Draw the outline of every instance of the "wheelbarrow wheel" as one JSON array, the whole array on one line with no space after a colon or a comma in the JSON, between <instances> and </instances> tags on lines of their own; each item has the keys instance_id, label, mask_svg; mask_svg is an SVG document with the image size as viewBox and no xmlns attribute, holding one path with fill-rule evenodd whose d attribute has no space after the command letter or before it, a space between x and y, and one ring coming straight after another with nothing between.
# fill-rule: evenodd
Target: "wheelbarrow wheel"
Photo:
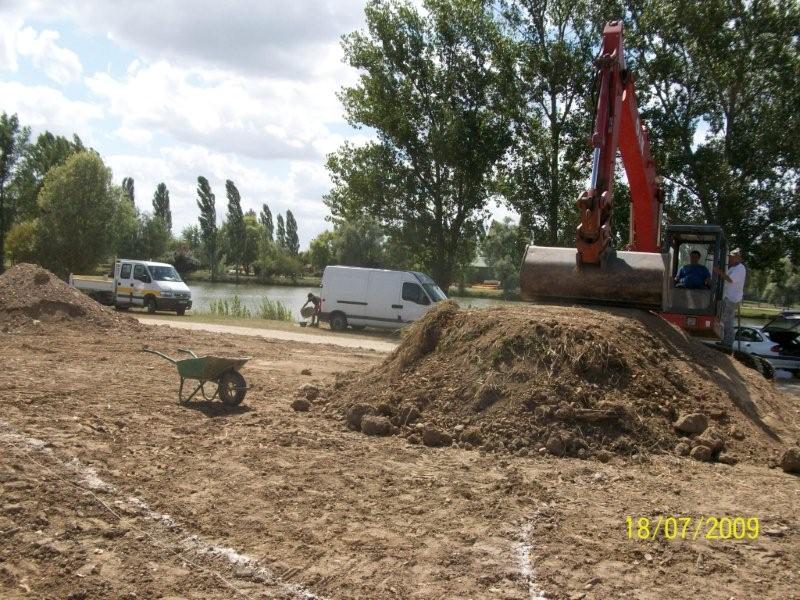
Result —
<instances>
[{"instance_id":1,"label":"wheelbarrow wheel","mask_svg":"<svg viewBox=\"0 0 800 600\"><path fill-rule=\"evenodd\" d=\"M227 405L239 405L243 400L246 393L246 383L244 377L237 371L233 370L229 370L222 375L219 381L219 396L223 403Z\"/></svg>"}]
</instances>

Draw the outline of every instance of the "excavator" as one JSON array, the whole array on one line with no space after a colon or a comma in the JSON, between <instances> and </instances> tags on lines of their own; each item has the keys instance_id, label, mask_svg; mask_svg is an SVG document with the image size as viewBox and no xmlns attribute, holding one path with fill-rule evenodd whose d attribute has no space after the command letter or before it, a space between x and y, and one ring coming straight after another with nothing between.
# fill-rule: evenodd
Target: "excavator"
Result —
<instances>
[{"instance_id":1,"label":"excavator","mask_svg":"<svg viewBox=\"0 0 800 600\"><path fill-rule=\"evenodd\" d=\"M577 228L576 249L530 245L526 249L520 275L521 295L525 301L554 301L628 306L652 311L696 337L719 338L723 279L712 268L726 269L727 242L720 227L712 225L670 225L661 229L664 189L651 153L648 133L641 121L635 93L634 78L625 65L622 21L612 21L605 24L601 49L595 64L597 97L594 127L591 142L593 148L591 178L587 188L576 201L580 222ZM630 188L630 239L624 251L615 251L612 242L612 215L615 166L619 151ZM700 252L700 261L712 275L708 284L700 288L682 287L677 277L681 265L687 264L692 251Z\"/></svg>"}]
</instances>

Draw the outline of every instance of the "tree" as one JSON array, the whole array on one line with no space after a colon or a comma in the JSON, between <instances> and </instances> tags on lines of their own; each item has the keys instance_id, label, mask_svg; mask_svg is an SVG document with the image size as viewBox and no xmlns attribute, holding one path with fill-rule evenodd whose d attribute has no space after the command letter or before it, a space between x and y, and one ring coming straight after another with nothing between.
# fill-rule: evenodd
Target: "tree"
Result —
<instances>
[{"instance_id":1,"label":"tree","mask_svg":"<svg viewBox=\"0 0 800 600\"><path fill-rule=\"evenodd\" d=\"M495 276L501 283L504 297L509 297L511 293L519 284L519 273L522 253L524 249L525 239L520 236L520 227L513 224L510 218L506 217L503 222L492 221L488 231L481 243L481 250L486 263L492 270Z\"/></svg>"},{"instance_id":2,"label":"tree","mask_svg":"<svg viewBox=\"0 0 800 600\"><path fill-rule=\"evenodd\" d=\"M15 171L21 155L25 148L29 134L29 130L20 127L18 118L16 114L10 116L4 112L0 116L0 273L4 273L5 261L5 238L6 232L12 221L7 204L7 191L8 185Z\"/></svg>"},{"instance_id":3,"label":"tree","mask_svg":"<svg viewBox=\"0 0 800 600\"><path fill-rule=\"evenodd\" d=\"M180 240L187 244L192 253L197 253L201 247L201 235L200 228L196 225L187 225L181 232Z\"/></svg>"},{"instance_id":4,"label":"tree","mask_svg":"<svg viewBox=\"0 0 800 600\"><path fill-rule=\"evenodd\" d=\"M87 151L79 137L74 134L71 141L64 137L55 135L47 131L38 136L35 143L27 145L14 178L13 184L15 200L14 215L16 219L23 220L39 217L39 211L37 201L39 193L43 185L46 174L53 168L64 164L69 157L79 152Z\"/></svg>"},{"instance_id":5,"label":"tree","mask_svg":"<svg viewBox=\"0 0 800 600\"><path fill-rule=\"evenodd\" d=\"M171 236L166 223L162 217L147 213L143 213L140 217L139 240L139 245L138 258L145 260L159 260L165 257L168 249Z\"/></svg>"},{"instance_id":6,"label":"tree","mask_svg":"<svg viewBox=\"0 0 800 600\"><path fill-rule=\"evenodd\" d=\"M37 220L27 220L13 225L9 230L5 239L5 251L12 264L23 262L34 262L37 258Z\"/></svg>"},{"instance_id":7,"label":"tree","mask_svg":"<svg viewBox=\"0 0 800 600\"><path fill-rule=\"evenodd\" d=\"M245 241L242 256L242 263L245 273L249 275L251 267L258 257L259 242L263 235L263 228L259 223L254 211L248 211L244 216L244 223L246 233L244 239Z\"/></svg>"},{"instance_id":8,"label":"tree","mask_svg":"<svg viewBox=\"0 0 800 600\"><path fill-rule=\"evenodd\" d=\"M231 180L226 180L226 193L228 201L227 218L227 237L230 254L229 259L236 266L236 280L238 284L239 269L242 265L246 248L247 234L239 191Z\"/></svg>"},{"instance_id":9,"label":"tree","mask_svg":"<svg viewBox=\"0 0 800 600\"><path fill-rule=\"evenodd\" d=\"M331 231L326 230L311 240L309 247L309 260L316 273L321 273L327 265L335 264L334 257L333 242L335 238L335 234Z\"/></svg>"},{"instance_id":10,"label":"tree","mask_svg":"<svg viewBox=\"0 0 800 600\"><path fill-rule=\"evenodd\" d=\"M528 237L543 245L573 245L578 216L574 203L587 180L590 167L589 143L593 115L592 82L594 71L593 60L600 42L604 21L614 15L613 2L584 0L523 0L504 4L501 11L502 21L513 47L516 76L507 102L513 118L514 145L507 158L498 187L508 202L521 216L521 225Z\"/></svg>"},{"instance_id":11,"label":"tree","mask_svg":"<svg viewBox=\"0 0 800 600\"><path fill-rule=\"evenodd\" d=\"M347 63L361 71L359 83L342 91L341 97L349 123L375 129L378 140L357 148L347 143L326 161L334 187L324 198L334 217L348 220L365 214L377 219L387 234L406 244L416 259L427 269L442 288L447 289L470 242L466 231L478 229L490 194L490 178L511 143L511 120L503 107L511 80L512 57L491 14L480 0L426 0L424 16L413 5L394 1L371 0L365 7L367 30L346 35L343 42Z\"/></svg>"},{"instance_id":12,"label":"tree","mask_svg":"<svg viewBox=\"0 0 800 600\"><path fill-rule=\"evenodd\" d=\"M341 222L336 225L332 241L332 252L337 264L362 267L382 267L384 256L383 249L384 233L376 219L364 218L356 221Z\"/></svg>"},{"instance_id":13,"label":"tree","mask_svg":"<svg viewBox=\"0 0 800 600\"><path fill-rule=\"evenodd\" d=\"M67 276L70 272L81 273L91 272L102 259L106 258L112 239L112 222L116 212L116 198L111 185L111 172L94 152L80 152L69 157L63 165L51 169L46 176L38 200L41 215L37 229L39 240L39 254L42 265L61 276Z\"/></svg>"},{"instance_id":14,"label":"tree","mask_svg":"<svg viewBox=\"0 0 800 600\"><path fill-rule=\"evenodd\" d=\"M267 204L263 203L259 219L265 230L266 238L271 242L273 241L274 233L274 226L271 212Z\"/></svg>"},{"instance_id":15,"label":"tree","mask_svg":"<svg viewBox=\"0 0 800 600\"><path fill-rule=\"evenodd\" d=\"M198 207L200 211L199 221L202 241L206 257L211 274L211 278L212 282L216 280L219 259L218 248L219 244L216 217L215 196L212 192L208 180L202 176L198 176L198 185L197 189L198 197Z\"/></svg>"},{"instance_id":16,"label":"tree","mask_svg":"<svg viewBox=\"0 0 800 600\"><path fill-rule=\"evenodd\" d=\"M171 232L172 226L172 219L170 207L170 201L169 192L165 183L161 182L158 185L154 194L153 201L153 216L160 219L164 222L167 232Z\"/></svg>"},{"instance_id":17,"label":"tree","mask_svg":"<svg viewBox=\"0 0 800 600\"><path fill-rule=\"evenodd\" d=\"M124 177L122 183L122 188L126 196L131 204L135 206L135 197L134 182L133 178L129 177Z\"/></svg>"},{"instance_id":18,"label":"tree","mask_svg":"<svg viewBox=\"0 0 800 600\"><path fill-rule=\"evenodd\" d=\"M777 0L745 2L723 0L691 1L642 0L629 2L629 64L636 72L644 120L649 126L659 169L669 184L665 210L671 222L707 222L722 225L730 244L741 247L754 263L764 266L774 265L784 255L800 256L800 202L798 197L800 146L797 135L787 133L800 130L800 86L796 85L800 72L797 37L800 20L800 5L796 2Z\"/></svg>"},{"instance_id":19,"label":"tree","mask_svg":"<svg viewBox=\"0 0 800 600\"><path fill-rule=\"evenodd\" d=\"M285 227L285 236L286 248L290 255L295 256L299 255L299 247L300 247L296 221L291 211L287 209Z\"/></svg>"},{"instance_id":20,"label":"tree","mask_svg":"<svg viewBox=\"0 0 800 600\"><path fill-rule=\"evenodd\" d=\"M285 251L287 247L286 242L286 232L282 215L278 214L277 218L276 241L278 248Z\"/></svg>"}]
</instances>

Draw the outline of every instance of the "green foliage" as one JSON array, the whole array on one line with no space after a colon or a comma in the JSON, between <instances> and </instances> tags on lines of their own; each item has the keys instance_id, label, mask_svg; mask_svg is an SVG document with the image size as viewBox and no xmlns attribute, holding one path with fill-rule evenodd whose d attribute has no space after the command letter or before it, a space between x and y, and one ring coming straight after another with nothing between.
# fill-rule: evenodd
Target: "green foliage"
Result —
<instances>
[{"instance_id":1,"label":"green foliage","mask_svg":"<svg viewBox=\"0 0 800 600\"><path fill-rule=\"evenodd\" d=\"M291 211L292 210L287 210L286 216L285 233L285 242L288 253L293 256L298 256L300 246L298 234L297 223Z\"/></svg>"},{"instance_id":2,"label":"green foliage","mask_svg":"<svg viewBox=\"0 0 800 600\"><path fill-rule=\"evenodd\" d=\"M800 303L800 271L792 265L788 259L784 257L770 273L769 282L766 286L765 293L765 300L779 306L790 307Z\"/></svg>"},{"instance_id":3,"label":"green foliage","mask_svg":"<svg viewBox=\"0 0 800 600\"><path fill-rule=\"evenodd\" d=\"M247 234L239 191L231 180L226 180L226 193L228 201L226 228L226 234L228 245L228 261L236 267L237 277L239 269L244 263L247 243Z\"/></svg>"},{"instance_id":4,"label":"green foliage","mask_svg":"<svg viewBox=\"0 0 800 600\"><path fill-rule=\"evenodd\" d=\"M327 265L335 264L333 246L333 242L335 235L332 231L326 230L311 240L309 248L309 260L316 273L321 273Z\"/></svg>"},{"instance_id":5,"label":"green foliage","mask_svg":"<svg viewBox=\"0 0 800 600\"><path fill-rule=\"evenodd\" d=\"M258 318L267 320L282 321L293 321L293 318L292 310L280 301L276 301L264 298L258 308L257 313Z\"/></svg>"},{"instance_id":6,"label":"green foliage","mask_svg":"<svg viewBox=\"0 0 800 600\"><path fill-rule=\"evenodd\" d=\"M135 206L135 187L133 178L129 177L124 177L122 183L122 189L125 194L131 205Z\"/></svg>"},{"instance_id":7,"label":"green foliage","mask_svg":"<svg viewBox=\"0 0 800 600\"><path fill-rule=\"evenodd\" d=\"M181 232L180 240L186 243L193 254L198 254L201 250L201 244L202 244L200 228L196 225L187 225Z\"/></svg>"},{"instance_id":8,"label":"green foliage","mask_svg":"<svg viewBox=\"0 0 800 600\"><path fill-rule=\"evenodd\" d=\"M80 152L69 157L64 165L51 169L46 176L38 201L41 214L37 230L39 237L39 257L43 266L64 277L71 272L78 273L92 272L99 262L104 259L111 248L112 236L112 222L117 209L117 200L111 186L111 172L96 154L88 152Z\"/></svg>"},{"instance_id":9,"label":"green foliage","mask_svg":"<svg viewBox=\"0 0 800 600\"><path fill-rule=\"evenodd\" d=\"M482 253L487 265L492 269L495 278L501 282L504 297L508 297L519 285L519 278L522 252L524 248L525 240L521 235L520 227L512 223L510 218L506 218L502 223L497 221L492 222L486 235L481 244Z\"/></svg>"},{"instance_id":10,"label":"green foliage","mask_svg":"<svg viewBox=\"0 0 800 600\"><path fill-rule=\"evenodd\" d=\"M263 203L259 218L259 219L265 230L266 239L272 242L274 237L274 226L271 212L267 204Z\"/></svg>"},{"instance_id":11,"label":"green foliage","mask_svg":"<svg viewBox=\"0 0 800 600\"><path fill-rule=\"evenodd\" d=\"M283 215L278 214L277 218L276 241L278 248L285 250L287 249L286 236L286 232L284 224Z\"/></svg>"},{"instance_id":12,"label":"green foliage","mask_svg":"<svg viewBox=\"0 0 800 600\"><path fill-rule=\"evenodd\" d=\"M7 233L5 240L5 251L12 263L13 264L24 262L34 262L37 257L37 220L29 220L14 224Z\"/></svg>"},{"instance_id":13,"label":"green foliage","mask_svg":"<svg viewBox=\"0 0 800 600\"><path fill-rule=\"evenodd\" d=\"M220 258L218 232L216 218L215 196L211 190L208 180L202 176L198 176L198 185L197 189L198 197L198 207L200 211L199 221L200 231L205 257L211 273L211 280L215 282L218 271Z\"/></svg>"},{"instance_id":14,"label":"green foliage","mask_svg":"<svg viewBox=\"0 0 800 600\"><path fill-rule=\"evenodd\" d=\"M242 256L242 266L247 274L249 274L251 267L258 257L258 251L261 238L265 235L263 228L258 221L255 215L248 212L244 217L245 232Z\"/></svg>"},{"instance_id":15,"label":"green foliage","mask_svg":"<svg viewBox=\"0 0 800 600\"><path fill-rule=\"evenodd\" d=\"M87 150L78 136L74 135L71 141L64 137L55 135L47 131L38 136L34 144L26 144L23 155L13 181L13 191L15 198L15 218L22 220L33 218L39 216L37 200L45 178L50 169L64 164L68 158L76 153L83 152Z\"/></svg>"},{"instance_id":16,"label":"green foliage","mask_svg":"<svg viewBox=\"0 0 800 600\"><path fill-rule=\"evenodd\" d=\"M18 118L16 114L10 116L4 112L0 116L0 274L4 271L5 260L4 253L6 232L13 221L13 211L9 210L7 200L9 183L16 170L17 164L26 147L30 130L20 127Z\"/></svg>"},{"instance_id":17,"label":"green foliage","mask_svg":"<svg viewBox=\"0 0 800 600\"><path fill-rule=\"evenodd\" d=\"M175 249L171 252L167 262L173 265L182 277L199 269L199 261L194 257L192 249L187 242L179 241L176 245Z\"/></svg>"},{"instance_id":18,"label":"green foliage","mask_svg":"<svg viewBox=\"0 0 800 600\"><path fill-rule=\"evenodd\" d=\"M372 0L365 7L367 29L346 35L343 43L347 62L362 73L357 86L343 89L341 97L350 124L376 129L379 140L358 148L346 144L327 160L334 187L325 199L335 218L350 219L361 214L376 218L388 234L405 243L415 257L445 290L471 241L465 232L478 230L490 192L490 178L511 143L510 118L502 108L511 79L511 56L492 16L480 0L427 0L424 14L407 2Z\"/></svg>"},{"instance_id":19,"label":"green foliage","mask_svg":"<svg viewBox=\"0 0 800 600\"><path fill-rule=\"evenodd\" d=\"M170 199L169 192L165 183L161 182L158 185L154 194L153 201L153 213L154 217L162 220L166 227L167 231L171 232L172 228L172 218L170 206Z\"/></svg>"},{"instance_id":20,"label":"green foliage","mask_svg":"<svg viewBox=\"0 0 800 600\"><path fill-rule=\"evenodd\" d=\"M238 295L234 295L229 302L228 299L224 299L212 300L209 304L209 309L210 313L217 316L244 319L248 319L252 317L250 310L242 303Z\"/></svg>"},{"instance_id":21,"label":"green foliage","mask_svg":"<svg viewBox=\"0 0 800 600\"><path fill-rule=\"evenodd\" d=\"M353 221L347 221L339 223L335 227L331 246L333 255L337 264L361 267L382 267L384 260L383 248L384 234L382 229L376 220L368 218L363 218Z\"/></svg>"}]
</instances>

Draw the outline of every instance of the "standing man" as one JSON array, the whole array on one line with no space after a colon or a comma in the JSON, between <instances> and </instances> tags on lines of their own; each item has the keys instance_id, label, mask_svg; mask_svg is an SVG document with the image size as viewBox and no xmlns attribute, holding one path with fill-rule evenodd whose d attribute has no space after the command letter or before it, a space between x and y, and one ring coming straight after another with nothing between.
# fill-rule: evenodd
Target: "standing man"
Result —
<instances>
[{"instance_id":1,"label":"standing man","mask_svg":"<svg viewBox=\"0 0 800 600\"><path fill-rule=\"evenodd\" d=\"M742 263L741 252L738 248L729 251L727 273L716 267L713 271L723 277L725 281L723 293L722 317L723 339L723 345L730 349L733 349L734 337L734 321L737 308L742 301L746 274L746 268Z\"/></svg>"}]
</instances>

